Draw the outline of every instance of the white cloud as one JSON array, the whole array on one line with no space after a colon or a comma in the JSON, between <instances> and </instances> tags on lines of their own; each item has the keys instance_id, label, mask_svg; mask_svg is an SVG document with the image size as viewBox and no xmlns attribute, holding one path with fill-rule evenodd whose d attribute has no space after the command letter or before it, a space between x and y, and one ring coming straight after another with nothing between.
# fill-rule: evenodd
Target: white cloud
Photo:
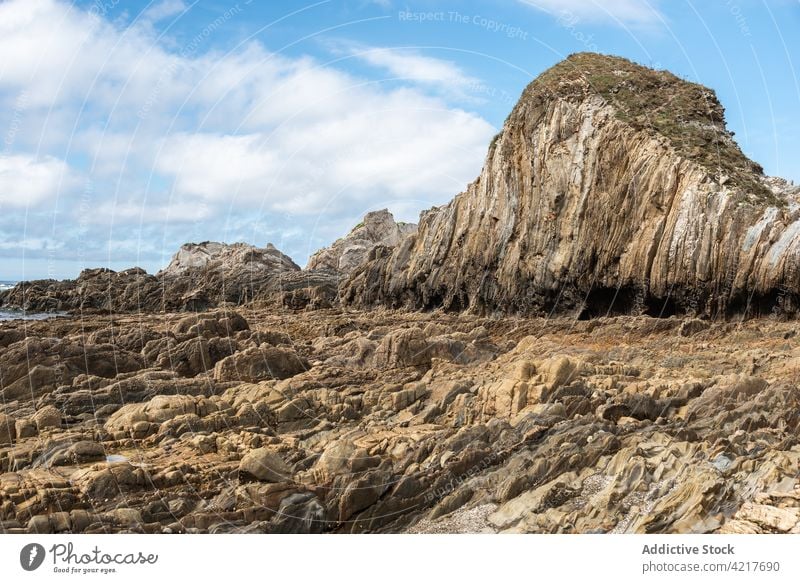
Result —
<instances>
[{"instance_id":1,"label":"white cloud","mask_svg":"<svg viewBox=\"0 0 800 583\"><path fill-rule=\"evenodd\" d=\"M53 249L60 246L60 243L51 239L43 238L32 238L28 238L0 241L0 250L16 250L23 249L27 251L40 251L49 249Z\"/></svg>"},{"instance_id":2,"label":"white cloud","mask_svg":"<svg viewBox=\"0 0 800 583\"><path fill-rule=\"evenodd\" d=\"M75 184L74 179L66 163L52 157L45 157L40 160L28 156L18 155L0 156L0 207L12 207L23 208L35 205L47 199L55 198L61 192L69 191Z\"/></svg>"},{"instance_id":3,"label":"white cloud","mask_svg":"<svg viewBox=\"0 0 800 583\"><path fill-rule=\"evenodd\" d=\"M0 53L2 60L0 67L0 90L24 90L28 96L29 106L57 106L73 100L85 101L87 105L99 102L124 105L145 96L170 61L169 55L154 45L152 37L144 28L130 28L122 32L107 22L65 3L52 0L13 0L0 3Z\"/></svg>"},{"instance_id":4,"label":"white cloud","mask_svg":"<svg viewBox=\"0 0 800 583\"><path fill-rule=\"evenodd\" d=\"M467 74L457 65L450 61L425 56L412 49L398 48L368 47L350 44L349 49L349 54L373 66L383 68L392 75L402 80L437 86L446 90L461 89L480 84L479 80Z\"/></svg>"},{"instance_id":5,"label":"white cloud","mask_svg":"<svg viewBox=\"0 0 800 583\"><path fill-rule=\"evenodd\" d=\"M661 15L658 9L659 0L517 0L523 4L536 8L559 18L564 18L568 16L595 22L599 21L622 25L648 25L658 23Z\"/></svg>"},{"instance_id":6,"label":"white cloud","mask_svg":"<svg viewBox=\"0 0 800 583\"><path fill-rule=\"evenodd\" d=\"M163 0L146 9L143 15L144 18L152 22L157 22L170 17L175 16L187 10L188 6L181 0Z\"/></svg>"},{"instance_id":7,"label":"white cloud","mask_svg":"<svg viewBox=\"0 0 800 583\"><path fill-rule=\"evenodd\" d=\"M208 205L193 203L185 203L161 204L156 201L147 202L143 200L137 203L133 202L105 202L92 209L92 214L87 218L90 222L100 224L108 224L115 221L138 221L152 224L167 221L178 223L196 222L208 219L210 215L210 209Z\"/></svg>"},{"instance_id":8,"label":"white cloud","mask_svg":"<svg viewBox=\"0 0 800 583\"><path fill-rule=\"evenodd\" d=\"M170 136L163 148L164 153L156 160L156 167L162 174L175 176L175 190L180 194L218 201L230 200L237 193L243 193L245 198L259 199L264 186L277 171L279 162L273 149L259 146L260 137L256 135L236 136L198 133Z\"/></svg>"},{"instance_id":9,"label":"white cloud","mask_svg":"<svg viewBox=\"0 0 800 583\"><path fill-rule=\"evenodd\" d=\"M172 135L164 144L156 165L158 172L174 177L174 195L180 197L198 197L212 202L233 201L239 205L254 205L268 211L313 215L329 205L362 207L370 201L411 199L419 201L432 196L439 202L458 192L473 175L494 129L482 120L462 111L445 109L437 101L411 94L400 93L381 100L363 100L360 107L338 117L305 119L298 115L293 122L272 131L238 136L204 133Z\"/></svg>"},{"instance_id":10,"label":"white cloud","mask_svg":"<svg viewBox=\"0 0 800 583\"><path fill-rule=\"evenodd\" d=\"M122 250L124 238L139 240L142 221L156 220L177 243L229 233L231 222L246 220L284 229L286 240L306 252L302 239L320 214L331 239L347 230L353 216L380 206L418 210L448 200L476 176L494 128L479 116L453 105L455 94L430 88L463 86L473 80L454 64L415 52L368 48L360 58L408 81L402 84L376 82L308 57L287 57L254 41L227 53L211 49L215 25L193 19L198 34L179 47L174 39L161 40L151 24L121 27L58 0L12 0L0 3L0 127L18 127L3 183L14 187L0 192L2 206L36 203L43 208L57 210L48 197L65 190L72 174L64 160L78 160L91 189L81 189L81 200L71 206L60 204L57 229L65 238L79 231L87 246L114 234L114 248ZM178 2L159 3L145 18L164 18L178 10ZM230 18L249 18L242 2ZM24 111L13 111L19 95L26 95ZM75 209L88 206L94 211L90 216ZM241 227L234 235L253 233Z\"/></svg>"}]
</instances>

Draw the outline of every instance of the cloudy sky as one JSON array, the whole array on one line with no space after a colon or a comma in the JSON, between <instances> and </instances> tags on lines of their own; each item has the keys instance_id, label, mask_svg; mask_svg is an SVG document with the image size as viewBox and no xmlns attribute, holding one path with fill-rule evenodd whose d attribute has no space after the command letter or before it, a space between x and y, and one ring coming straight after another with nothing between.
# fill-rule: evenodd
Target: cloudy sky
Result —
<instances>
[{"instance_id":1,"label":"cloudy sky","mask_svg":"<svg viewBox=\"0 0 800 583\"><path fill-rule=\"evenodd\" d=\"M462 0L458 1L332 0L313 2L238 0L104 0L72 2L61 0L11 0L0 2L0 126L0 279L75 277L82 267L106 266L116 269L137 265L157 272L182 242L212 240L273 243L303 265L310 253L345 233L366 211L388 207L401 219L415 221L420 210L446 202L478 174L487 145L523 89L536 75L572 52L590 50L621 55L714 87L727 109L728 120L745 152L773 174L800 181L800 60L800 3L795 0Z\"/></svg>"}]
</instances>

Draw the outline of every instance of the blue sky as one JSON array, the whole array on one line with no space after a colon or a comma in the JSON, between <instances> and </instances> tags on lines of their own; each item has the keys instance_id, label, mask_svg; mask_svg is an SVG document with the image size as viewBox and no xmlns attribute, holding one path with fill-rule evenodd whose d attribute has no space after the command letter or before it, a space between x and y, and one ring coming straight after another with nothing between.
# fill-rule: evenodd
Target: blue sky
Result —
<instances>
[{"instance_id":1,"label":"blue sky","mask_svg":"<svg viewBox=\"0 0 800 583\"><path fill-rule=\"evenodd\" d=\"M422 209L447 202L478 174L488 144L528 82L570 53L587 50L620 55L713 87L727 110L727 119L745 153L762 164L768 174L800 179L800 3L796 0L616 0L511 0L446 2L378 0L333 0L314 3L211 0L98 1L13 0L0 3L0 148L0 279L75 277L82 267L106 266L116 269L137 265L155 273L183 242L208 240L273 243L303 265L310 253L345 233L366 211L388 207L401 219L414 221Z\"/></svg>"}]
</instances>

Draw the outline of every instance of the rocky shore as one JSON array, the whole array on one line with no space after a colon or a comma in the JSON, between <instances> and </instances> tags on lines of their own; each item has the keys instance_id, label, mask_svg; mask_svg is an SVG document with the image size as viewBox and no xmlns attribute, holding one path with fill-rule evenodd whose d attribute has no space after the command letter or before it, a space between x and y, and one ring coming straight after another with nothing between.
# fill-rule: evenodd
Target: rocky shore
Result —
<instances>
[{"instance_id":1,"label":"rocky shore","mask_svg":"<svg viewBox=\"0 0 800 583\"><path fill-rule=\"evenodd\" d=\"M582 321L570 319L488 319L476 316L382 311L358 314L329 309L298 313L275 310L212 311L200 314L119 315L5 324L0 331L2 394L0 409L0 529L4 532L636 532L800 532L800 393L796 385L800 364L794 324L760 320L712 323L674 318L621 317Z\"/></svg>"}]
</instances>

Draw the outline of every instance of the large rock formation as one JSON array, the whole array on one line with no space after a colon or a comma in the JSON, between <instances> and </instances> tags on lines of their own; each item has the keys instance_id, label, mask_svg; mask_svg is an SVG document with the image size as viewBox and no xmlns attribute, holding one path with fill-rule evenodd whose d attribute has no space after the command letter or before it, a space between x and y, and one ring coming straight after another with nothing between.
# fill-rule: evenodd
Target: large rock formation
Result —
<instances>
[{"instance_id":1,"label":"large rock formation","mask_svg":"<svg viewBox=\"0 0 800 583\"><path fill-rule=\"evenodd\" d=\"M416 231L416 225L411 223L395 222L394 217L387 209L371 212L365 215L362 222L355 226L346 236L335 241L331 246L318 251L309 259L307 270L329 270L345 275L349 274L359 267L366 259L370 251L378 245L387 246L395 246L407 235Z\"/></svg>"},{"instance_id":2,"label":"large rock formation","mask_svg":"<svg viewBox=\"0 0 800 583\"><path fill-rule=\"evenodd\" d=\"M800 285L800 191L778 179L765 179L759 166L745 157L725 127L722 107L710 89L684 81L667 72L647 69L623 59L592 54L575 54L543 74L529 85L490 146L481 175L450 203L422 214L418 230L393 249L378 248L341 288L342 301L352 305L384 304L397 307L468 309L479 312L536 313L571 310L588 315L635 311L658 315L682 312L709 314L738 312L793 311Z\"/></svg>"}]
</instances>

